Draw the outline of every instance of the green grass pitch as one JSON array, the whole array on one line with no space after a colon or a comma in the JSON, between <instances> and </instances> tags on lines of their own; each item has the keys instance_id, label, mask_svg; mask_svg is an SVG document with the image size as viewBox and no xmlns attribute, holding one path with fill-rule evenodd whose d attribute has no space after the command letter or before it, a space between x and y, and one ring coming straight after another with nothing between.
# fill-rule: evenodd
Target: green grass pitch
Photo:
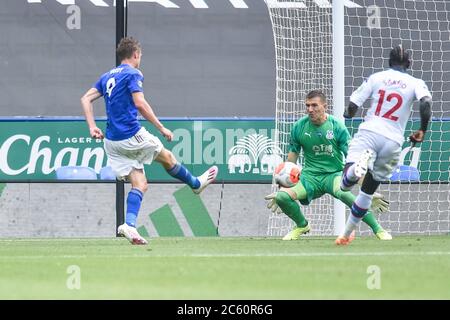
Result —
<instances>
[{"instance_id":1,"label":"green grass pitch","mask_svg":"<svg viewBox=\"0 0 450 320\"><path fill-rule=\"evenodd\" d=\"M336 247L332 238L306 237L297 241L283 241L271 238L153 238L148 246L132 246L124 238L97 239L0 239L0 299L212 299L216 300L239 299L417 299L450 299L450 236L407 236L384 242L371 237L357 238L349 247Z\"/></svg>"}]
</instances>

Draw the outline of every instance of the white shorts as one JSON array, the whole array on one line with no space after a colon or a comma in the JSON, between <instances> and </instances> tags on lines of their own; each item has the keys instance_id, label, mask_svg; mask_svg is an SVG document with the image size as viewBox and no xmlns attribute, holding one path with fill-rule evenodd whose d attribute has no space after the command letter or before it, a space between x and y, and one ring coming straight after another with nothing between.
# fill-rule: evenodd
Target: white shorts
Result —
<instances>
[{"instance_id":1,"label":"white shorts","mask_svg":"<svg viewBox=\"0 0 450 320\"><path fill-rule=\"evenodd\" d=\"M374 152L374 156L369 163L368 168L373 177L376 181L387 181L392 175L392 173L399 161L399 157L401 152L401 146L395 141L387 138L374 132L367 130L359 130L350 142L348 153L346 160L347 163L356 162L364 150L370 149Z\"/></svg>"},{"instance_id":2,"label":"white shorts","mask_svg":"<svg viewBox=\"0 0 450 320\"><path fill-rule=\"evenodd\" d=\"M132 137L124 140L116 141L109 140L105 138L104 141L104 148L108 158L107 165L111 166L117 178L122 179L130 174L133 168L140 169L144 169L144 164L151 164L152 162L162 150L163 146L159 138L151 134L143 127Z\"/></svg>"}]
</instances>

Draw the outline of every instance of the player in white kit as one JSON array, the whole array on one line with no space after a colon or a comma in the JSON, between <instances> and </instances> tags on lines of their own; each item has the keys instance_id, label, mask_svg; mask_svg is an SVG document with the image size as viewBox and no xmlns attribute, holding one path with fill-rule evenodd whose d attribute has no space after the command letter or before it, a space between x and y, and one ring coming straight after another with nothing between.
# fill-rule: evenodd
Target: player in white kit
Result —
<instances>
[{"instance_id":1,"label":"player in white kit","mask_svg":"<svg viewBox=\"0 0 450 320\"><path fill-rule=\"evenodd\" d=\"M350 144L341 185L341 190L349 190L365 175L360 191L352 206L345 228L344 234L340 235L335 241L337 245L348 245L352 239L350 236L370 207L373 195L382 181L388 180L391 176L393 170L399 161L399 157L404 140L404 133L406 125L411 113L412 105L415 100L420 100L420 112L421 124L420 129L411 134L409 138L413 145L422 142L431 116L431 95L425 82L406 73L411 63L408 53L400 45L391 50L389 61L390 69L372 74L351 96L349 104L344 113L344 118L352 118L367 99L372 98L371 106Z\"/></svg>"}]
</instances>

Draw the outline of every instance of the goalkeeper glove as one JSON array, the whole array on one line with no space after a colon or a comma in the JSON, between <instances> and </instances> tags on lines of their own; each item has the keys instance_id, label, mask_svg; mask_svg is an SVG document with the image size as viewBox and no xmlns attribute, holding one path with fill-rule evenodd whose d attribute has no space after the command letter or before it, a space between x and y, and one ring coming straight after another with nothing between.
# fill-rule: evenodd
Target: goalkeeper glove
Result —
<instances>
[{"instance_id":1,"label":"goalkeeper glove","mask_svg":"<svg viewBox=\"0 0 450 320\"><path fill-rule=\"evenodd\" d=\"M270 194L265 196L264 199L267 200L268 200L267 207L270 210L274 213L278 214L282 213L282 210L281 210L276 202L276 198L277 192L274 192Z\"/></svg>"},{"instance_id":2,"label":"goalkeeper glove","mask_svg":"<svg viewBox=\"0 0 450 320\"><path fill-rule=\"evenodd\" d=\"M385 200L383 195L379 193L375 192L373 196L371 206L370 208L372 212L377 213L383 213L389 211L389 202L386 200Z\"/></svg>"}]
</instances>

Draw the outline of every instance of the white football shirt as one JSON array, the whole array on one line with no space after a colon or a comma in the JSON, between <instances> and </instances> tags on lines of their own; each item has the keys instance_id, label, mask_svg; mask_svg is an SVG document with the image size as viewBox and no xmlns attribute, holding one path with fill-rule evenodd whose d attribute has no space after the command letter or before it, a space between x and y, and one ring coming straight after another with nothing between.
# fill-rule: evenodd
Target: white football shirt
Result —
<instances>
[{"instance_id":1,"label":"white football shirt","mask_svg":"<svg viewBox=\"0 0 450 320\"><path fill-rule=\"evenodd\" d=\"M371 106L359 128L375 132L397 142L402 146L404 141L404 133L408 119L409 119L413 102L427 96L431 98L430 92L427 86L423 80L415 78L407 73L392 69L388 69L371 75L350 97L350 101L361 107L370 96L372 100Z\"/></svg>"}]
</instances>

